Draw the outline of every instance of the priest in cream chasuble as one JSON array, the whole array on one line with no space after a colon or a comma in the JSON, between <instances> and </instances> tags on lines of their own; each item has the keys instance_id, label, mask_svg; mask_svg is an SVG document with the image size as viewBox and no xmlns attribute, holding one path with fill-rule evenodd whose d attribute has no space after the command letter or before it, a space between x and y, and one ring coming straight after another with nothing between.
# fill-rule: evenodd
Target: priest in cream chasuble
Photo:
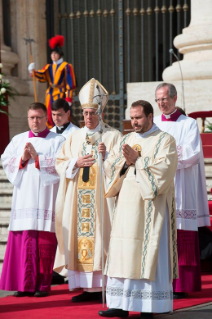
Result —
<instances>
[{"instance_id":1,"label":"priest in cream chasuble","mask_svg":"<svg viewBox=\"0 0 212 319\"><path fill-rule=\"evenodd\" d=\"M107 300L108 310L99 312L99 316L128 316L128 311L141 311L144 317L152 318L152 312L167 312L173 309L172 294L172 280L178 275L177 262L176 228L174 180L177 164L177 155L175 141L173 137L159 129L153 122L153 107L147 102L142 100L133 103L130 112L132 125L135 131L123 137L115 156L109 156L104 165L104 170L110 181L107 186L106 197L117 196L116 206L113 218L110 242L107 260L104 273L108 276L107 287Z\"/></svg>"},{"instance_id":2,"label":"priest in cream chasuble","mask_svg":"<svg viewBox=\"0 0 212 319\"><path fill-rule=\"evenodd\" d=\"M102 152L104 158L111 153L121 137L121 133L114 129L103 123L102 131L102 142L100 142L99 123L99 117L96 113L98 106L98 102L96 96L100 93L105 95L101 104L105 106L108 99L107 92L101 84L93 78L80 90L79 97L82 106L85 123L85 127L72 133L65 142L56 163L56 169L61 178L56 204L56 233L58 241L58 246L54 268L54 270L60 273L65 269L68 269L69 289L80 287L95 293L91 294L87 292L75 297L72 301L76 302L92 300L101 297L102 276L101 272L102 268L101 259L101 223L100 200L100 177L99 158L98 153ZM111 219L110 215L113 209L114 199L110 200L104 199L104 238L105 260L106 258L111 227Z\"/></svg>"}]
</instances>

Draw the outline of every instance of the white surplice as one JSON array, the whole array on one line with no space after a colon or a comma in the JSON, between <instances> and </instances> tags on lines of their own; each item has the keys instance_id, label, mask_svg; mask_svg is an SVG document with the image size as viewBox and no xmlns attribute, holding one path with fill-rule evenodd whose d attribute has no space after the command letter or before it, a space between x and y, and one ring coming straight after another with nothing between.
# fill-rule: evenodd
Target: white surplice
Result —
<instances>
[{"instance_id":1,"label":"white surplice","mask_svg":"<svg viewBox=\"0 0 212 319\"><path fill-rule=\"evenodd\" d=\"M29 138L29 132L25 132L14 137L13 138L5 150L1 158L2 160L2 165L9 180L14 186L10 221L9 228L10 231L16 231L33 230L55 232L55 200L58 188L59 177L55 169L55 163L56 157L61 148L65 138L50 131L45 138L37 137ZM35 161L31 158L23 169L19 169L20 161L23 154L25 145L29 141L34 147L39 157L39 163L40 169L35 168Z\"/></svg>"},{"instance_id":2,"label":"white surplice","mask_svg":"<svg viewBox=\"0 0 212 319\"><path fill-rule=\"evenodd\" d=\"M210 221L207 197L204 163L201 140L198 127L196 121L193 119L182 115L175 121L162 121L160 116L155 117L154 121L160 129L170 134L175 138L178 152L178 166L175 178L176 209L177 215L177 229L192 231L197 231L198 227L210 225ZM189 191L189 196L186 195Z\"/></svg>"},{"instance_id":3,"label":"white surplice","mask_svg":"<svg viewBox=\"0 0 212 319\"><path fill-rule=\"evenodd\" d=\"M79 130L79 127L78 127L70 122L70 123L67 127L62 133L63 134L58 134L64 136L66 140L67 138L73 131L78 130ZM55 132L53 133L57 133L56 130L56 126L55 126L49 131Z\"/></svg>"}]
</instances>

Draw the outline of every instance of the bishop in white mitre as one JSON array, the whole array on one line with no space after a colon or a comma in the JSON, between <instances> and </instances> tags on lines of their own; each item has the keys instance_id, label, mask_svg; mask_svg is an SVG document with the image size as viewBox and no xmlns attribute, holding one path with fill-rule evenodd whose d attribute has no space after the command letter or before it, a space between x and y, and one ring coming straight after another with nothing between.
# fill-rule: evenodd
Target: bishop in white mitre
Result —
<instances>
[{"instance_id":1,"label":"bishop in white mitre","mask_svg":"<svg viewBox=\"0 0 212 319\"><path fill-rule=\"evenodd\" d=\"M102 275L101 224L100 197L100 188L105 186L100 184L100 161L99 154L101 152L104 160L113 151L114 147L118 142L121 136L120 132L112 128L106 124L102 122L102 131L100 134L100 124L99 115L97 114L98 104L101 100L103 110L108 100L108 94L104 87L96 79L90 79L83 87L79 93L79 98L83 112L85 126L79 130L74 132L68 137L56 162L56 169L60 177L60 182L56 205L56 233L58 245L54 267L55 271L62 274L64 273L64 269L68 269L68 275L69 289L80 288L84 289L83 293L72 298L72 302L79 302L93 300L101 300ZM111 217L114 201L104 199L104 251L106 256L108 247L111 225Z\"/></svg>"},{"instance_id":2,"label":"bishop in white mitre","mask_svg":"<svg viewBox=\"0 0 212 319\"><path fill-rule=\"evenodd\" d=\"M154 313L161 313L173 311L172 280L178 276L177 259L174 178L177 165L177 156L175 140L172 136L160 130L153 122L153 108L149 102L141 100L133 103L130 110L131 122L134 132L124 136L114 156L109 156L104 165L104 171L110 180L106 192L106 197L112 197L117 196L117 200L113 219L107 260L104 273L108 276L106 293L108 310L98 312L101 317L127 317L130 311L141 312L141 318L152 318Z\"/></svg>"},{"instance_id":3,"label":"bishop in white mitre","mask_svg":"<svg viewBox=\"0 0 212 319\"><path fill-rule=\"evenodd\" d=\"M46 126L47 116L46 106L41 103L34 103L29 106L28 113L28 123L31 130L14 136L1 157L3 168L10 182L14 185L12 201L11 214L9 226L9 235L3 265L0 284L0 289L13 291L17 290L14 295L18 297L33 295L37 297L47 296L50 289L53 271L53 266L57 243L55 233L55 202L59 181L59 177L55 169L55 161L65 139L61 136L49 131Z\"/></svg>"}]
</instances>

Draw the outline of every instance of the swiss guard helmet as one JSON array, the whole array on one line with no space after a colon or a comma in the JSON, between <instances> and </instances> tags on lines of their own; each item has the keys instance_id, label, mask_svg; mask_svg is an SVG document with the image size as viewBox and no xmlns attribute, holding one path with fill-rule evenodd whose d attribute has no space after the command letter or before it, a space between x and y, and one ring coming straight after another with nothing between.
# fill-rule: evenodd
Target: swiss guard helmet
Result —
<instances>
[{"instance_id":1,"label":"swiss guard helmet","mask_svg":"<svg viewBox=\"0 0 212 319\"><path fill-rule=\"evenodd\" d=\"M56 35L56 36L51 38L50 40L49 38L49 45L51 49L51 53L55 51L56 52L60 55L61 58L64 55L62 49L63 44L64 46L64 37L61 35Z\"/></svg>"}]
</instances>

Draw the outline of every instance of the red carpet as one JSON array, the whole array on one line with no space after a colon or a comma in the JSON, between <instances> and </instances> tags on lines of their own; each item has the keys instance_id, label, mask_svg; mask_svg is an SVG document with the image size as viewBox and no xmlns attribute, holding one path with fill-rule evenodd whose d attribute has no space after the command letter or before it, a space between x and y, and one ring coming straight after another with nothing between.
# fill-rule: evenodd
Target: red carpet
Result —
<instances>
[{"instance_id":1,"label":"red carpet","mask_svg":"<svg viewBox=\"0 0 212 319\"><path fill-rule=\"evenodd\" d=\"M11 296L0 298L0 317L6 319L32 319L36 318L60 319L64 318L75 319L82 319L86 318L93 319L100 319L97 312L102 309L102 305L94 302L90 303L75 304L70 301L72 297L81 291L68 292L68 285L60 285L53 288L49 296L44 298L27 297L17 298ZM207 303L212 301L212 275L202 275L202 292L189 294L187 298L183 300L174 300L174 310L189 307L200 304ZM139 313L130 312L129 318L139 318Z\"/></svg>"}]
</instances>

